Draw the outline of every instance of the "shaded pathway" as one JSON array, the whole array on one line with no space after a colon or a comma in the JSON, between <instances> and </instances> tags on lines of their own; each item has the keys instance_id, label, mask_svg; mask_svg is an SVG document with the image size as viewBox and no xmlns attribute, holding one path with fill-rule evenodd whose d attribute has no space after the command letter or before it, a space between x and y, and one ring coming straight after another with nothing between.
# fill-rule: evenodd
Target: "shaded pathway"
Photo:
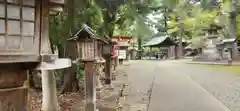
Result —
<instances>
[{"instance_id":1,"label":"shaded pathway","mask_svg":"<svg viewBox=\"0 0 240 111\"><path fill-rule=\"evenodd\" d=\"M128 87L125 91L127 95L126 100L123 111L139 111L137 110L145 111L147 110L147 106L149 101L149 97L150 91L152 87L153 82L155 73L157 69L157 66L158 62L152 61L139 61L135 62L130 64L132 65L128 65L124 67L121 67L127 72L128 78Z\"/></svg>"}]
</instances>

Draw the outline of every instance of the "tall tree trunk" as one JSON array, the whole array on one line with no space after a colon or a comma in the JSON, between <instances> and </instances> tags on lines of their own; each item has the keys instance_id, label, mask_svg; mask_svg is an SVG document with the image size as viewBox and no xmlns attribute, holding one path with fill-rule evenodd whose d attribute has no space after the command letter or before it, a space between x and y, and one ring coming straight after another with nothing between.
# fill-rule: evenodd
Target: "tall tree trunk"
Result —
<instances>
[{"instance_id":1,"label":"tall tree trunk","mask_svg":"<svg viewBox=\"0 0 240 111\"><path fill-rule=\"evenodd\" d=\"M138 51L139 55L138 53L140 61L142 58L142 38L140 37L139 36L137 41L138 43L138 47L139 53Z\"/></svg>"},{"instance_id":2,"label":"tall tree trunk","mask_svg":"<svg viewBox=\"0 0 240 111\"><path fill-rule=\"evenodd\" d=\"M230 17L229 21L230 19L230 25L229 23L230 27L230 37L232 38L236 38L236 15L235 14L231 14ZM236 59L238 55L237 43L236 41L233 45L233 53L232 57L234 57L231 59Z\"/></svg>"},{"instance_id":3,"label":"tall tree trunk","mask_svg":"<svg viewBox=\"0 0 240 111\"><path fill-rule=\"evenodd\" d=\"M108 10L103 13L104 17L103 15L104 19L104 23L103 27L104 27L103 31L104 31L103 33L107 34L111 39L112 37L114 32L115 24L114 22L116 18L116 12L109 12L109 10ZM109 84L111 89L112 87L112 81L111 83L112 77L112 67L113 69L112 64L113 58L110 56L105 56L106 61L105 68L105 76L106 74L105 82L108 86Z\"/></svg>"},{"instance_id":4,"label":"tall tree trunk","mask_svg":"<svg viewBox=\"0 0 240 111\"><path fill-rule=\"evenodd\" d=\"M77 69L76 64L73 64L72 67L69 68L64 71L63 79L64 79L62 88L60 92L62 93L69 92L75 92L79 90L79 88L78 81L76 76L77 72ZM66 50L66 56L70 58L72 59L70 60L76 60L77 54L76 44L68 43L67 42L66 48L68 49L72 49L70 50Z\"/></svg>"},{"instance_id":5,"label":"tall tree trunk","mask_svg":"<svg viewBox=\"0 0 240 111\"><path fill-rule=\"evenodd\" d=\"M237 35L236 32L237 27L236 26L237 23L236 18L237 14L236 12L236 8L235 4L236 6L236 1L235 0L231 0L231 10L229 18L229 20L230 24L229 22L230 33L229 33L231 38L236 38ZM234 43L233 46L233 50L232 59L236 59L238 55L237 43Z\"/></svg>"},{"instance_id":6,"label":"tall tree trunk","mask_svg":"<svg viewBox=\"0 0 240 111\"><path fill-rule=\"evenodd\" d=\"M64 49L65 45L66 44L57 44L58 54L59 58L64 58L65 56L65 47ZM62 73L58 76L60 76L60 80L58 84L57 83L58 88L62 86L60 85L63 85L64 81L64 75L66 74ZM64 71L63 72L66 70L64 69L63 68Z\"/></svg>"},{"instance_id":7,"label":"tall tree trunk","mask_svg":"<svg viewBox=\"0 0 240 111\"><path fill-rule=\"evenodd\" d=\"M58 44L57 46L59 58L63 58L65 55L65 50L63 44Z\"/></svg>"},{"instance_id":8,"label":"tall tree trunk","mask_svg":"<svg viewBox=\"0 0 240 111\"><path fill-rule=\"evenodd\" d=\"M63 76L63 85L61 89L61 93L68 92L73 92L78 90L79 88L78 81L76 77L76 73L77 67L76 69L76 64L73 64L72 67L68 68L63 72L65 72ZM75 15L75 0L68 0L67 3L67 10L66 10L68 13L66 23L67 31L66 31L68 35L66 36L71 37L73 32L75 29L75 22L76 24ZM66 43L66 48L65 46L66 52L65 56L71 58L71 60L76 60L78 54L77 51L76 44L74 43Z\"/></svg>"},{"instance_id":9,"label":"tall tree trunk","mask_svg":"<svg viewBox=\"0 0 240 111\"><path fill-rule=\"evenodd\" d=\"M183 46L182 41L184 34L184 25L180 19L180 33L179 46L179 57L182 58L183 56Z\"/></svg>"},{"instance_id":10,"label":"tall tree trunk","mask_svg":"<svg viewBox=\"0 0 240 111\"><path fill-rule=\"evenodd\" d=\"M165 32L167 33L168 28L167 21L167 7L164 7L164 22Z\"/></svg>"}]
</instances>

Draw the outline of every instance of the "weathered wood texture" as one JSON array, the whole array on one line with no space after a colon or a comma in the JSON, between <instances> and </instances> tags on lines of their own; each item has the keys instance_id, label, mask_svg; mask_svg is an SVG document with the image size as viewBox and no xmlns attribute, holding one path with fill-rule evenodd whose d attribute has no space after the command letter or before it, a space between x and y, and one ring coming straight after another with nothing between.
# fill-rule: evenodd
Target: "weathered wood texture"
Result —
<instances>
[{"instance_id":1,"label":"weathered wood texture","mask_svg":"<svg viewBox=\"0 0 240 111\"><path fill-rule=\"evenodd\" d=\"M84 72L85 76L85 98L86 104L85 109L86 107L85 111L96 111L96 84L95 65L94 61L83 61L85 66Z\"/></svg>"},{"instance_id":2,"label":"weathered wood texture","mask_svg":"<svg viewBox=\"0 0 240 111\"><path fill-rule=\"evenodd\" d=\"M112 61L111 57L105 57L106 62L105 67L105 84L110 85L113 83L111 81L112 77L112 72L111 68L112 64L111 65Z\"/></svg>"},{"instance_id":3,"label":"weathered wood texture","mask_svg":"<svg viewBox=\"0 0 240 111\"><path fill-rule=\"evenodd\" d=\"M23 88L23 89L8 91L2 92L1 90L0 95L1 95L0 98L0 110L3 111L27 111L27 88Z\"/></svg>"},{"instance_id":4,"label":"weathered wood texture","mask_svg":"<svg viewBox=\"0 0 240 111\"><path fill-rule=\"evenodd\" d=\"M27 88L22 86L25 84L24 83L27 79L27 71L15 70L17 71L2 71L1 69L0 74L0 111L27 111Z\"/></svg>"}]
</instances>

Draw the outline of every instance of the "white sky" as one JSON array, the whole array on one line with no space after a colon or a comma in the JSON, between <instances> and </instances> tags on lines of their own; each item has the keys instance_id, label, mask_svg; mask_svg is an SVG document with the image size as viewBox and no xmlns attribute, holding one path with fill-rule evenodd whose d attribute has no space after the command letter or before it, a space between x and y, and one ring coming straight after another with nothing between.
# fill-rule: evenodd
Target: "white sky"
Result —
<instances>
[{"instance_id":1,"label":"white sky","mask_svg":"<svg viewBox=\"0 0 240 111\"><path fill-rule=\"evenodd\" d=\"M155 23L157 23L157 22L162 16L162 14L158 13L154 14L150 14L146 17L150 18L148 19ZM157 33L157 29L155 27L151 27L151 29L155 32L153 33Z\"/></svg>"}]
</instances>

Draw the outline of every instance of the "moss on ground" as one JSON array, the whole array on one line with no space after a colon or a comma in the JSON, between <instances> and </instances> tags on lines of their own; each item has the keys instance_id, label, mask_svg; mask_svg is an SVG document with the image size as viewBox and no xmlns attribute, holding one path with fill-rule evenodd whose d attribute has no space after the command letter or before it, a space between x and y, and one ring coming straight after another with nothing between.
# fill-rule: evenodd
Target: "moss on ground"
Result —
<instances>
[{"instance_id":1,"label":"moss on ground","mask_svg":"<svg viewBox=\"0 0 240 111\"><path fill-rule=\"evenodd\" d=\"M201 65L204 66L211 67L221 71L221 70L224 71L228 71L233 72L231 73L237 76L240 76L240 66L233 66L219 65Z\"/></svg>"}]
</instances>

